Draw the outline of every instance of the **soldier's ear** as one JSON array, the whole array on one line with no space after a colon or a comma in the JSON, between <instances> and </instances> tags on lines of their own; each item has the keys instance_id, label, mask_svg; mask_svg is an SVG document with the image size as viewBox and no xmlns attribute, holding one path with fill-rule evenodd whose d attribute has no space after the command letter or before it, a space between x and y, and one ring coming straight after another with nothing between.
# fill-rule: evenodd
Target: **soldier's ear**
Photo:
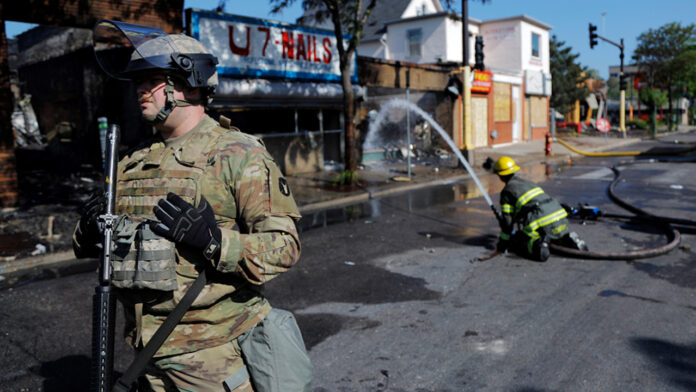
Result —
<instances>
[{"instance_id":1,"label":"soldier's ear","mask_svg":"<svg viewBox=\"0 0 696 392\"><path fill-rule=\"evenodd\" d=\"M187 86L183 86L183 90L182 91L186 100L191 101L197 101L201 99L202 95L201 88L192 88Z\"/></svg>"}]
</instances>

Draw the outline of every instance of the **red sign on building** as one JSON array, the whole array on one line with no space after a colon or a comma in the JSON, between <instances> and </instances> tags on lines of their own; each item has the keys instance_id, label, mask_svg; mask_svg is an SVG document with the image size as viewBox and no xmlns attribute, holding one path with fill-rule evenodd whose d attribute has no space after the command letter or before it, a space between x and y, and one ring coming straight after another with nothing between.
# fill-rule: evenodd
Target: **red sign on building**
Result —
<instances>
[{"instance_id":1,"label":"red sign on building","mask_svg":"<svg viewBox=\"0 0 696 392\"><path fill-rule=\"evenodd\" d=\"M492 86L492 74L487 71L478 71L478 70L474 72L474 78L473 78L471 91L473 92L486 93L490 93Z\"/></svg>"}]
</instances>

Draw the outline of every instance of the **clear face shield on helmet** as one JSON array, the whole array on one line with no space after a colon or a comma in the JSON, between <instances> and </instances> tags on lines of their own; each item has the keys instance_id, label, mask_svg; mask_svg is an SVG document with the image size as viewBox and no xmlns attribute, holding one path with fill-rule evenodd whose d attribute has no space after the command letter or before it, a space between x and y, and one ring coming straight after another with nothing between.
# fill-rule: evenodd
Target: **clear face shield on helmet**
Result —
<instances>
[{"instance_id":1,"label":"clear face shield on helmet","mask_svg":"<svg viewBox=\"0 0 696 392\"><path fill-rule=\"evenodd\" d=\"M95 26L93 35L95 56L101 68L109 75L117 79L124 80L132 79L134 75L150 71L155 72L170 72L181 76L191 88L210 86L210 78L216 75L217 58L207 52L200 43L189 37L182 38L175 35L171 36L161 30L151 27L109 20L100 20Z\"/></svg>"},{"instance_id":2,"label":"clear face shield on helmet","mask_svg":"<svg viewBox=\"0 0 696 392\"><path fill-rule=\"evenodd\" d=\"M166 33L156 28L122 22L106 20L101 20L94 26L93 45L96 59L103 71L113 78L121 80L130 80L133 74L139 71L162 69L163 70L170 69L171 58L170 54L176 52L176 47L171 41ZM145 43L157 39L157 51Z\"/></svg>"}]
</instances>

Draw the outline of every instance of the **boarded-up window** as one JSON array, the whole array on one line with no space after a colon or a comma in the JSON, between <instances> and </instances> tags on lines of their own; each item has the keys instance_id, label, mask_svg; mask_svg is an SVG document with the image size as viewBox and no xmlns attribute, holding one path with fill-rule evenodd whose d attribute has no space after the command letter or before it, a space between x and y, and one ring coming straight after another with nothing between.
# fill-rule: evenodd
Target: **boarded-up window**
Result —
<instances>
[{"instance_id":1,"label":"boarded-up window","mask_svg":"<svg viewBox=\"0 0 696 392\"><path fill-rule=\"evenodd\" d=\"M530 104L531 104L531 121L533 127L546 127L548 115L547 114L547 98L545 97L532 96Z\"/></svg>"},{"instance_id":2,"label":"boarded-up window","mask_svg":"<svg viewBox=\"0 0 696 392\"><path fill-rule=\"evenodd\" d=\"M488 100L485 98L478 98L472 97L471 100L472 124L473 138L473 147L483 147L487 146L488 138L488 128L487 119L488 121L487 110Z\"/></svg>"},{"instance_id":3,"label":"boarded-up window","mask_svg":"<svg viewBox=\"0 0 696 392\"><path fill-rule=\"evenodd\" d=\"M494 122L504 122L511 121L511 86L506 83L494 82Z\"/></svg>"}]
</instances>

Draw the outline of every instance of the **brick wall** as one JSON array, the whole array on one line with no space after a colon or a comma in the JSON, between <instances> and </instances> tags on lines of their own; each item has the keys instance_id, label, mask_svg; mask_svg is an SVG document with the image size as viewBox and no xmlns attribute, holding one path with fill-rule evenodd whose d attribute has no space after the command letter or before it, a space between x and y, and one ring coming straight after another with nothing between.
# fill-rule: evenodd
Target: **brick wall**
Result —
<instances>
[{"instance_id":1,"label":"brick wall","mask_svg":"<svg viewBox=\"0 0 696 392\"><path fill-rule=\"evenodd\" d=\"M111 19L157 27L169 33L182 32L183 14L183 0L90 0L86 1L78 0L18 0L16 1L8 1L0 10L0 19L22 22L49 25L92 28L95 22L101 19Z\"/></svg>"},{"instance_id":2,"label":"brick wall","mask_svg":"<svg viewBox=\"0 0 696 392\"><path fill-rule=\"evenodd\" d=\"M7 45L4 21L0 20L0 207L5 207L15 205L17 201L17 178L13 145L13 135L11 131L10 121L12 105L12 99L10 86ZM4 5L0 3L0 11Z\"/></svg>"},{"instance_id":3,"label":"brick wall","mask_svg":"<svg viewBox=\"0 0 696 392\"><path fill-rule=\"evenodd\" d=\"M0 208L15 206L18 200L17 183L17 175L14 150L12 147L0 146Z\"/></svg>"}]
</instances>

